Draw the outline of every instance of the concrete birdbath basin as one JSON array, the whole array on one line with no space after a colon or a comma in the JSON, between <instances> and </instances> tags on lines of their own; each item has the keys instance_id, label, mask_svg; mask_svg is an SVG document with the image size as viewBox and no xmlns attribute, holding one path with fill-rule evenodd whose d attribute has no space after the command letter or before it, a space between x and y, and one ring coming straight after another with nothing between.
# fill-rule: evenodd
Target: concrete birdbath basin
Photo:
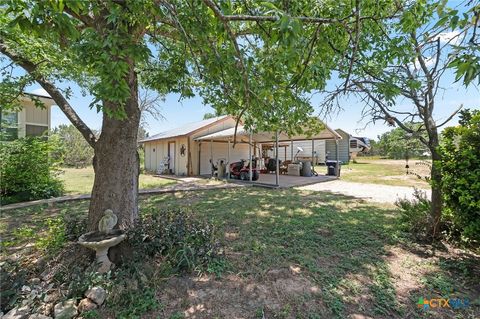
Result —
<instances>
[{"instance_id":1,"label":"concrete birdbath basin","mask_svg":"<svg viewBox=\"0 0 480 319\"><path fill-rule=\"evenodd\" d=\"M113 230L113 228L117 223L117 217L112 210L107 209L99 223L99 229L100 230L86 233L79 237L78 243L83 246L96 251L96 262L100 264L98 271L100 273L105 273L110 270L112 263L108 257L108 252L109 248L117 245L126 238L126 234L121 229Z\"/></svg>"}]
</instances>

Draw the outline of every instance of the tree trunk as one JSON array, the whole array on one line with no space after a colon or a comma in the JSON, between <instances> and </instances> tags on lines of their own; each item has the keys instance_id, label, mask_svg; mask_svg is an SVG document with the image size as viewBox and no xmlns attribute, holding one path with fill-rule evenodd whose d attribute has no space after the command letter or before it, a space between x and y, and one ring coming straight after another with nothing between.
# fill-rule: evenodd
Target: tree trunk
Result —
<instances>
[{"instance_id":1,"label":"tree trunk","mask_svg":"<svg viewBox=\"0 0 480 319\"><path fill-rule=\"evenodd\" d=\"M440 224L442 213L442 198L441 183L442 177L440 168L440 164L441 156L438 150L439 145L439 141L437 128L431 116L426 122L427 132L429 137L429 141L428 146L432 156L431 183L431 202L432 204L431 209L431 213L430 228L429 232L432 236L434 238L438 237Z\"/></svg>"},{"instance_id":2,"label":"tree trunk","mask_svg":"<svg viewBox=\"0 0 480 319\"><path fill-rule=\"evenodd\" d=\"M442 177L440 169L440 161L441 157L437 149L431 149L432 155L431 185L431 200L432 204L431 209L431 228L430 232L433 238L437 237L439 233L439 229L442 213L442 198L441 183Z\"/></svg>"},{"instance_id":3,"label":"tree trunk","mask_svg":"<svg viewBox=\"0 0 480 319\"><path fill-rule=\"evenodd\" d=\"M94 147L95 153L93 163L95 176L88 216L88 230L97 230L99 221L106 209L112 209L119 219L116 228L127 229L133 225L138 216L139 159L137 149L137 137L140 118L140 111L138 105L138 89L137 76L132 62L128 77L130 92L130 98L125 104L126 119L122 120L111 118L104 112L101 135ZM104 107L114 109L121 106L108 102L104 102Z\"/></svg>"}]
</instances>

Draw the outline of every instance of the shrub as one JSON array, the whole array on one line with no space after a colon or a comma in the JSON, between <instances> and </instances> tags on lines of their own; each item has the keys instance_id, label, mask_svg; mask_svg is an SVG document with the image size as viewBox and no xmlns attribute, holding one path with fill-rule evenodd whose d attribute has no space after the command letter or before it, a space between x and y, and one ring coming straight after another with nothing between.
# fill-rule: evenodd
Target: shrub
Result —
<instances>
[{"instance_id":1,"label":"shrub","mask_svg":"<svg viewBox=\"0 0 480 319\"><path fill-rule=\"evenodd\" d=\"M394 203L400 210L400 220L401 226L403 230L411 233L417 237L423 237L427 234L428 226L428 222L430 218L431 201L427 197L425 192L415 189L413 195L414 199L410 200L405 198L403 199L399 199Z\"/></svg>"},{"instance_id":2,"label":"shrub","mask_svg":"<svg viewBox=\"0 0 480 319\"><path fill-rule=\"evenodd\" d=\"M57 179L59 159L51 155L55 150L57 146L55 139L46 141L40 138L24 138L9 142L0 142L0 190L1 200L3 204L53 197L63 195L63 185L59 179Z\"/></svg>"},{"instance_id":3,"label":"shrub","mask_svg":"<svg viewBox=\"0 0 480 319\"><path fill-rule=\"evenodd\" d=\"M132 246L136 247L135 252L142 255L138 257L161 255L166 257L173 267L180 270L184 269L191 270L204 267L219 254L219 246L214 236L214 228L211 224L197 220L192 212L181 209L173 209L145 215L139 220L137 225L128 232L128 240Z\"/></svg>"},{"instance_id":4,"label":"shrub","mask_svg":"<svg viewBox=\"0 0 480 319\"><path fill-rule=\"evenodd\" d=\"M460 126L446 128L442 134L443 138L440 149L442 156L441 164L442 176L442 188L444 196L445 212L445 218L452 223L451 232L460 234L460 239L466 243L472 244L480 242L480 111L462 111L460 122Z\"/></svg>"}]
</instances>

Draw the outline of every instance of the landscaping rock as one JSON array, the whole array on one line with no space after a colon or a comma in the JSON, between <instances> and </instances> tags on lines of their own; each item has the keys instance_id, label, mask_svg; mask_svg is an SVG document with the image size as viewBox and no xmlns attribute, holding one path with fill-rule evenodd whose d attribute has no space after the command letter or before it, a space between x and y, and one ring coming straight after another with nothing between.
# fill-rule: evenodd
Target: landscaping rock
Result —
<instances>
[{"instance_id":1,"label":"landscaping rock","mask_svg":"<svg viewBox=\"0 0 480 319\"><path fill-rule=\"evenodd\" d=\"M85 296L90 299L98 305L101 306L104 302L106 298L106 291L101 287L93 287L86 292Z\"/></svg>"},{"instance_id":2,"label":"landscaping rock","mask_svg":"<svg viewBox=\"0 0 480 319\"><path fill-rule=\"evenodd\" d=\"M99 306L98 305L88 298L85 298L81 300L78 306L78 309L80 313L81 313L95 309Z\"/></svg>"},{"instance_id":3,"label":"landscaping rock","mask_svg":"<svg viewBox=\"0 0 480 319\"><path fill-rule=\"evenodd\" d=\"M27 319L29 315L29 308L27 307L21 307L19 308L17 307L12 309L1 318L4 319Z\"/></svg>"},{"instance_id":4,"label":"landscaping rock","mask_svg":"<svg viewBox=\"0 0 480 319\"><path fill-rule=\"evenodd\" d=\"M77 308L76 307L76 303L74 299L70 299L63 302L59 303L54 306L54 318L59 319L68 319L72 318L78 314Z\"/></svg>"},{"instance_id":5,"label":"landscaping rock","mask_svg":"<svg viewBox=\"0 0 480 319\"><path fill-rule=\"evenodd\" d=\"M52 319L51 317L43 315L44 314L33 314L29 316L28 319Z\"/></svg>"}]
</instances>

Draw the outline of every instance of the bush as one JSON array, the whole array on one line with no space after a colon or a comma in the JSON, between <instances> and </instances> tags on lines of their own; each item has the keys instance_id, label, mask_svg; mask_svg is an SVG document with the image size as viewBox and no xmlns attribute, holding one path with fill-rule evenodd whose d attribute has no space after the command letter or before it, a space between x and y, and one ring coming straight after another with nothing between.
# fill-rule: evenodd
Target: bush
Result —
<instances>
[{"instance_id":1,"label":"bush","mask_svg":"<svg viewBox=\"0 0 480 319\"><path fill-rule=\"evenodd\" d=\"M400 220L401 226L403 230L411 233L418 238L423 238L427 235L427 231L429 227L428 222L430 218L431 201L427 197L425 192L415 189L414 192L414 200L404 199L399 199L394 203L400 210Z\"/></svg>"},{"instance_id":2,"label":"bush","mask_svg":"<svg viewBox=\"0 0 480 319\"><path fill-rule=\"evenodd\" d=\"M442 134L443 138L440 149L442 156L441 164L442 176L442 186L445 207L444 218L452 224L451 233L457 233L462 241L469 244L476 244L480 243L480 111L462 111L460 122L460 126L446 128Z\"/></svg>"},{"instance_id":3,"label":"bush","mask_svg":"<svg viewBox=\"0 0 480 319\"><path fill-rule=\"evenodd\" d=\"M191 270L203 268L218 255L219 250L219 246L214 236L214 229L212 225L208 223L199 221L195 218L192 212L181 209L173 209L151 214L147 214L142 217L134 228L129 231L128 236L128 242L137 249L133 250L139 255L138 258L144 258L145 255L150 257L158 255L165 256L167 261L171 263L173 267L179 270Z\"/></svg>"},{"instance_id":4,"label":"bush","mask_svg":"<svg viewBox=\"0 0 480 319\"><path fill-rule=\"evenodd\" d=\"M57 179L59 160L57 156L50 156L55 152L57 145L55 138L47 141L41 138L24 138L9 142L0 142L0 192L2 204L18 202L60 196L63 194L63 185L61 181Z\"/></svg>"}]
</instances>

